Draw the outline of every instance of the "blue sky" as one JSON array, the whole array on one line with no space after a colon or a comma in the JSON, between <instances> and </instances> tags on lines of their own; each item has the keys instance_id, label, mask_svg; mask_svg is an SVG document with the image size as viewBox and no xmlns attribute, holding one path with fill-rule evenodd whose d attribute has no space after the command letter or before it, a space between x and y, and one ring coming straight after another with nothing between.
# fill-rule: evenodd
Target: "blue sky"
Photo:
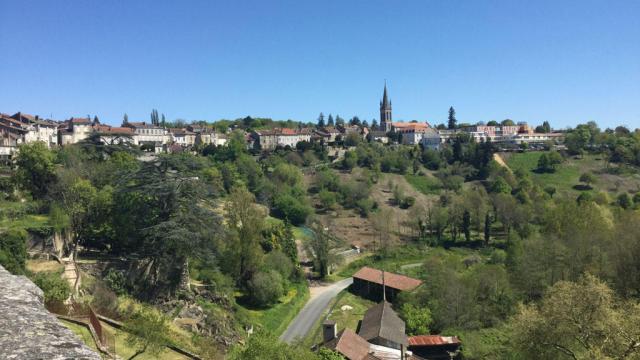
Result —
<instances>
[{"instance_id":1,"label":"blue sky","mask_svg":"<svg viewBox=\"0 0 640 360\"><path fill-rule=\"evenodd\" d=\"M538 124L547 119L556 128L594 120L604 127L622 124L640 128L640 1L517 1L454 1L353 1L339 0L317 1L28 1L0 0L0 112L20 111L59 119L96 113L104 123L118 124L126 111L130 120L148 120L152 107L167 115L167 119L231 119L248 115L314 122L320 112L371 119L380 117L377 109L385 78L388 83L395 119L445 122L449 106L455 106L459 121L474 122L509 118Z\"/></svg>"}]
</instances>

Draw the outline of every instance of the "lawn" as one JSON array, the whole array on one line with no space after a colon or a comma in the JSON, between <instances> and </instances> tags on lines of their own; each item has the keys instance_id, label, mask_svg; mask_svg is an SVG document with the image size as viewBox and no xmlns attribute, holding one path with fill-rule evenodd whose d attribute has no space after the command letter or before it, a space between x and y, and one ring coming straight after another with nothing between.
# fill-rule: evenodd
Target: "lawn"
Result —
<instances>
[{"instance_id":1,"label":"lawn","mask_svg":"<svg viewBox=\"0 0 640 360\"><path fill-rule=\"evenodd\" d=\"M441 191L442 187L441 181L434 177L426 175L422 175L406 174L405 178L409 184L410 184L417 190L422 193L426 195L437 195Z\"/></svg>"},{"instance_id":2,"label":"lawn","mask_svg":"<svg viewBox=\"0 0 640 360\"><path fill-rule=\"evenodd\" d=\"M509 167L514 171L521 169L526 171L532 175L532 180L543 187L548 186L554 186L560 192L567 192L578 193L574 186L580 184L579 179L582 173L597 171L603 169L603 162L598 157L591 155L586 155L581 159L572 158L566 159L563 163L559 165L555 172L551 173L539 173L535 171L538 166L538 161L543 152L527 152L523 153L513 153L509 155L506 161Z\"/></svg>"},{"instance_id":3,"label":"lawn","mask_svg":"<svg viewBox=\"0 0 640 360\"><path fill-rule=\"evenodd\" d=\"M358 326L358 322L363 318L365 312L376 303L354 295L347 290L344 290L336 297L326 315L322 317L314 326L303 342L304 345L309 347L322 342L322 324L325 320L325 318L336 322L338 331L347 328L356 331Z\"/></svg>"},{"instance_id":4,"label":"lawn","mask_svg":"<svg viewBox=\"0 0 640 360\"><path fill-rule=\"evenodd\" d=\"M252 309L239 305L238 309L251 319L252 323L256 323L270 333L276 336L280 336L294 317L296 316L309 298L309 291L306 283L301 283L293 286L284 296L280 298L278 304L266 309Z\"/></svg>"}]
</instances>

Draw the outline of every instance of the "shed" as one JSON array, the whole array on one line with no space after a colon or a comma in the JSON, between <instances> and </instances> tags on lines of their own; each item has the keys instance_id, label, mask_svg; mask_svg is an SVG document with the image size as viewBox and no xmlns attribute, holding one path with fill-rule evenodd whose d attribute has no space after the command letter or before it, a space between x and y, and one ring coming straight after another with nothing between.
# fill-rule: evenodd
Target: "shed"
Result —
<instances>
[{"instance_id":1,"label":"shed","mask_svg":"<svg viewBox=\"0 0 640 360\"><path fill-rule=\"evenodd\" d=\"M363 267L358 272L353 275L353 283L350 288L352 292L360 296L376 301L384 300L382 296L383 282L383 271L368 267ZM400 291L410 291L422 284L421 280L416 279L402 275L384 271L384 276L385 298L390 301L394 301Z\"/></svg>"}]
</instances>

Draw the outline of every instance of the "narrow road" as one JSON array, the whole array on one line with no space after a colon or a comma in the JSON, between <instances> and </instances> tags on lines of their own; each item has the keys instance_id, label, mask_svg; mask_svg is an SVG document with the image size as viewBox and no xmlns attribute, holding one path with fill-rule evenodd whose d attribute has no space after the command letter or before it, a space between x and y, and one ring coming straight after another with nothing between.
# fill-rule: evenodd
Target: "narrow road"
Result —
<instances>
[{"instance_id":1,"label":"narrow road","mask_svg":"<svg viewBox=\"0 0 640 360\"><path fill-rule=\"evenodd\" d=\"M312 296L302 309L289 325L285 331L280 337L280 340L287 343L291 343L298 338L304 338L321 317L333 298L340 292L345 289L354 281L351 277L337 282L318 290L317 292L312 292Z\"/></svg>"}]
</instances>

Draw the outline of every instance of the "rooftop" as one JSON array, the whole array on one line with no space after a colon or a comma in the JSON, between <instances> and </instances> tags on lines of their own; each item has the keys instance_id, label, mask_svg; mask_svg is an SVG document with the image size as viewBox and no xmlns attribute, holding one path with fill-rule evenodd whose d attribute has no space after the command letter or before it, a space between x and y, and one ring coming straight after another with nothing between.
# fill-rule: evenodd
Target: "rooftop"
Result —
<instances>
[{"instance_id":1,"label":"rooftop","mask_svg":"<svg viewBox=\"0 0 640 360\"><path fill-rule=\"evenodd\" d=\"M364 339L351 330L349 329L344 329L335 338L324 344L328 348L337 351L350 360L359 360L368 359L370 344Z\"/></svg>"},{"instance_id":2,"label":"rooftop","mask_svg":"<svg viewBox=\"0 0 640 360\"><path fill-rule=\"evenodd\" d=\"M411 278L406 276L388 272L385 271L384 276L384 282L386 286L404 291L411 290L422 284L422 281L417 279ZM357 273L353 275L353 278L363 279L364 280L382 285L382 271L380 270L368 267L362 267Z\"/></svg>"},{"instance_id":3,"label":"rooftop","mask_svg":"<svg viewBox=\"0 0 640 360\"><path fill-rule=\"evenodd\" d=\"M454 344L458 345L461 343L458 337L454 336L427 335L426 335L421 335L417 336L413 336L408 338L408 342L409 346L437 346Z\"/></svg>"},{"instance_id":4,"label":"rooftop","mask_svg":"<svg viewBox=\"0 0 640 360\"><path fill-rule=\"evenodd\" d=\"M358 334L363 338L368 341L378 338L382 338L393 342L399 344L407 345L407 338L405 334L405 323L398 316L392 308L390 303L384 301L366 310Z\"/></svg>"}]
</instances>

